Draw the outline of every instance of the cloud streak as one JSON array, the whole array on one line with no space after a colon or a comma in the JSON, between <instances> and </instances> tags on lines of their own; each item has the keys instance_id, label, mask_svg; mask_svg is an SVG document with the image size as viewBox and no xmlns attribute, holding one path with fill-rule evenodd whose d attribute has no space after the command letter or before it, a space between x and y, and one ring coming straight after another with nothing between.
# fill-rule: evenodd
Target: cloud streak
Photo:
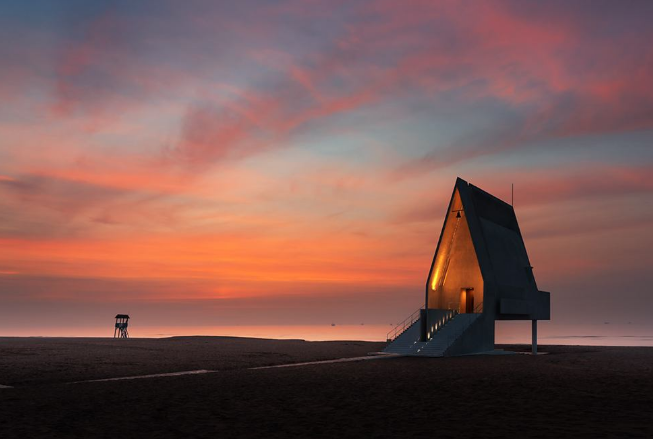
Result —
<instances>
[{"instance_id":1,"label":"cloud streak","mask_svg":"<svg viewBox=\"0 0 653 439\"><path fill-rule=\"evenodd\" d=\"M268 300L290 305L296 300L354 296L358 312L369 305L385 316L401 301L408 309L421 301L423 284L456 175L505 198L515 182L518 213L535 265L571 298L575 280L599 288L598 273L627 271L634 282L651 283L639 261L653 257L642 231L651 221L653 114L651 5L642 1L624 9L609 2L576 3L382 1L326 2L243 2L233 6L199 1L191 5L162 1L154 8L133 3L89 3L77 8L63 6L57 14L37 14L33 6L0 6L0 98L9 103L0 107L0 296L24 305L41 299L65 303L135 299L144 303L181 300Z\"/></svg>"}]
</instances>

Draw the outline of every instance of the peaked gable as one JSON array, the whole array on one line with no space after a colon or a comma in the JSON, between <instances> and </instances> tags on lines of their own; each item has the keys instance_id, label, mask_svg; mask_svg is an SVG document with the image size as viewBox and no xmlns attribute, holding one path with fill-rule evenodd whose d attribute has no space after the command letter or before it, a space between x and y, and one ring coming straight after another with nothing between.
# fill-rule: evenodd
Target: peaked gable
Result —
<instances>
[{"instance_id":1,"label":"peaked gable","mask_svg":"<svg viewBox=\"0 0 653 439\"><path fill-rule=\"evenodd\" d=\"M430 308L463 309L460 300L465 300L465 290L473 291L474 300L483 300L488 311L500 318L502 303L511 304L522 310L533 310L546 306L546 313L540 315L548 315L548 293L539 292L513 207L505 202L458 177L453 191L426 285L426 307ZM536 312L524 311L524 315Z\"/></svg>"}]
</instances>

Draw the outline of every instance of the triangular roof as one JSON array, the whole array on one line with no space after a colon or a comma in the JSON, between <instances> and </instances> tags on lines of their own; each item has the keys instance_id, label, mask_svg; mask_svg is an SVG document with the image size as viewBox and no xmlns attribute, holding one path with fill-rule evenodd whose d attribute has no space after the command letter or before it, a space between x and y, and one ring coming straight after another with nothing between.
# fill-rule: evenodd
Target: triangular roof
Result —
<instances>
[{"instance_id":1,"label":"triangular roof","mask_svg":"<svg viewBox=\"0 0 653 439\"><path fill-rule=\"evenodd\" d=\"M495 283L502 290L518 288L537 291L535 280L532 275L530 262L518 223L513 206L458 177L456 183L467 219L481 269L485 282Z\"/></svg>"},{"instance_id":2,"label":"triangular roof","mask_svg":"<svg viewBox=\"0 0 653 439\"><path fill-rule=\"evenodd\" d=\"M494 314L515 314L508 311L511 305L515 309L531 311L520 311L516 314L536 314L546 301L546 315L548 315L548 294L539 292L533 275L532 269L513 206L460 178L457 178L429 275L430 279L441 245L448 251L446 245L442 241L448 222L452 217L454 199L457 204L454 208L464 210L464 215L483 280L484 298L488 311ZM427 280L427 305L428 307L429 280ZM546 294L546 300L542 299L542 294ZM455 198L457 192L460 202ZM502 306L502 300L506 301Z\"/></svg>"}]
</instances>

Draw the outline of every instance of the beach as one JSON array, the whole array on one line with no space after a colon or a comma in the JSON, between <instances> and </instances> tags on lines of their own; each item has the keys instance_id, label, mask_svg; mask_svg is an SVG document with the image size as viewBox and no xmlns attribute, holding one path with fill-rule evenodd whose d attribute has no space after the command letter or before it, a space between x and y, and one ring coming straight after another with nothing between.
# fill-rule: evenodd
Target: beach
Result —
<instances>
[{"instance_id":1,"label":"beach","mask_svg":"<svg viewBox=\"0 0 653 439\"><path fill-rule=\"evenodd\" d=\"M219 337L177 337L164 339L0 338L0 434L1 438L66 437L280 437L652 437L650 418L653 407L653 347L540 346L545 355L532 356L524 354L438 358L384 358L361 361L310 364L293 367L260 368L268 366L367 356L382 349L383 343L353 341L315 342ZM497 346L514 352L527 352L528 345ZM90 381L145 376L151 377L103 381Z\"/></svg>"}]
</instances>

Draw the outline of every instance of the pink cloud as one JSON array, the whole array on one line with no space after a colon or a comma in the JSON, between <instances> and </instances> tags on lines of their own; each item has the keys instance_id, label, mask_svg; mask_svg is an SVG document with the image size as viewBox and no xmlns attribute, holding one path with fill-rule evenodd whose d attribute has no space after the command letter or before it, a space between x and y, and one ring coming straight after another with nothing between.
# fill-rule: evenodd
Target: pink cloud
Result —
<instances>
[{"instance_id":1,"label":"pink cloud","mask_svg":"<svg viewBox=\"0 0 653 439\"><path fill-rule=\"evenodd\" d=\"M653 96L648 83L652 64L651 50L641 46L627 54L619 49L625 44L639 42L626 34L593 45L593 30L578 13L560 14L554 23L547 8L529 10L511 2L494 4L413 2L409 8L388 1L343 10L343 22L319 47L287 53L272 48L283 28L285 16L323 15L332 5L318 2L309 8L290 2L262 13L243 14L249 25L227 25L228 35L246 36L246 28L257 30L245 39L248 54L274 70L267 74L276 80L266 87L243 86L241 100L213 102L195 99L181 119L178 153L192 164L244 157L279 146L305 124L327 122L331 116L417 95L430 96L435 103L441 93L454 90L466 101L491 97L525 109L525 122L502 138L467 146L450 145L456 151L438 152L438 161L428 156L411 168L427 170L519 147L532 140L587 133L645 129L653 126ZM119 114L147 108L148 99L164 96L189 97L188 90L211 90L216 84L189 66L174 66L173 59L141 57L138 51L148 41L145 30L161 37L148 48L185 46L183 40L162 32L153 19L130 20L114 11L100 15L79 28L85 38L65 40L56 67L54 114L60 118L82 117L88 130L108 129ZM230 21L210 9L202 9L203 17L182 14L173 29L178 30L191 25L200 47L224 48L218 33L208 25L211 17L226 25ZM183 55L184 62L195 62L205 70L226 71L221 57L210 63L208 56L190 47ZM602 69L591 69L597 63Z\"/></svg>"},{"instance_id":2,"label":"pink cloud","mask_svg":"<svg viewBox=\"0 0 653 439\"><path fill-rule=\"evenodd\" d=\"M653 194L653 182L650 177L653 173L653 166L649 165L635 166L612 166L596 164L589 165L583 169L573 168L543 169L520 172L514 171L501 175L480 177L488 181L488 190L500 192L502 188L509 188L511 182L517 182L518 190L519 204L525 206L558 203L578 199L617 197L636 194Z\"/></svg>"},{"instance_id":3,"label":"pink cloud","mask_svg":"<svg viewBox=\"0 0 653 439\"><path fill-rule=\"evenodd\" d=\"M517 3L424 3L375 2L362 8L344 3L336 12L332 2L292 3L219 17L218 9L185 10L177 17L159 22L155 14L137 19L112 13L75 27L55 55L54 77L47 79L46 61L11 64L0 73L0 94L29 103L42 98L37 79L50 85L51 118L15 110L23 122L7 111L12 122L3 123L0 172L2 225L0 268L17 283L34 279L33 298L76 300L90 296L95 280L102 280L104 293L117 291L123 300L135 295L146 301L265 295L270 296L360 292L372 297L382 289L405 289L419 296L453 182L452 167L562 137L653 128L652 55L649 30L617 31L609 15L580 14L571 6L535 7L534 12ZM581 275L587 279L608 267L624 269L629 240L639 240L651 214L635 202L636 212L603 212L618 199L646 200L653 191L649 164L633 166L577 162L551 170L531 161L533 168L484 171L474 163L463 168L471 182L498 195L509 193L510 182L517 183L517 204L540 267L556 279ZM463 126L466 110L488 100L519 115L490 129L469 130L411 161L404 158L418 149L402 144L388 146L390 156L368 160L358 152L370 153L367 145L343 143L352 150L313 154L314 139L342 148L332 134L351 133L373 137L395 117L410 119L413 108L457 110ZM617 232L614 255L597 252L595 235ZM292 144L307 149L278 157L264 154ZM49 294L40 276L66 278ZM589 214L568 208L581 203L596 209ZM111 279L125 281L120 288L109 285ZM646 260L644 248L631 259ZM375 117L370 127L362 114ZM90 132L79 133L78 121Z\"/></svg>"}]
</instances>

